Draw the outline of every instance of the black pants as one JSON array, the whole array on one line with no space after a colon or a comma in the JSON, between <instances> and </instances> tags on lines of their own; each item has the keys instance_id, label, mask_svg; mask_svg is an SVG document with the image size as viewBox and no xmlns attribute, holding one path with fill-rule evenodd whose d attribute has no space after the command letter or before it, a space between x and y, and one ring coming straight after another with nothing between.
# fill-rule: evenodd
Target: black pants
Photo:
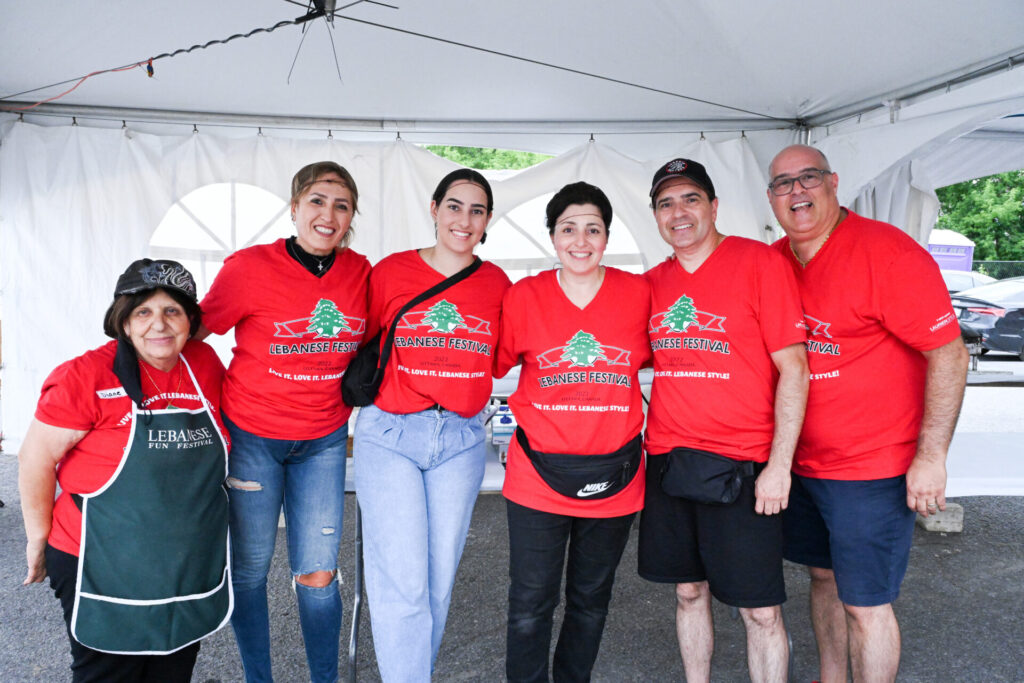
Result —
<instances>
[{"instance_id":1,"label":"black pants","mask_svg":"<svg viewBox=\"0 0 1024 683\"><path fill-rule=\"evenodd\" d=\"M167 655L123 655L100 652L89 648L76 641L71 634L71 621L74 608L78 558L47 545L45 552L46 567L51 587L62 606L71 647L72 661L71 667L73 683L189 683L200 647L199 642Z\"/></svg>"},{"instance_id":2,"label":"black pants","mask_svg":"<svg viewBox=\"0 0 1024 683\"><path fill-rule=\"evenodd\" d=\"M548 682L548 660L553 624L553 612L558 603L563 567L566 575L566 608L552 667L553 681L589 681L598 652L612 591L615 573L625 547L634 515L609 518L584 518L558 515L534 510L507 500L507 509L510 543L510 581L507 635L506 674L510 682Z\"/></svg>"}]
</instances>

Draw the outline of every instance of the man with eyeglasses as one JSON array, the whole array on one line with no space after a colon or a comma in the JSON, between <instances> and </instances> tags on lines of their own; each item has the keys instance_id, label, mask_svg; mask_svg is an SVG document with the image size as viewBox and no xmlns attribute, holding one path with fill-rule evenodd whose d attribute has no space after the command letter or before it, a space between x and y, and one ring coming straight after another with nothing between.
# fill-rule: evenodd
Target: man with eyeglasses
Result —
<instances>
[{"instance_id":1,"label":"man with eyeglasses","mask_svg":"<svg viewBox=\"0 0 1024 683\"><path fill-rule=\"evenodd\" d=\"M807 344L811 378L806 417L793 464L793 485L785 517L785 558L808 566L811 578L811 614L819 651L822 682L845 681L848 661L856 680L894 680L900 660L900 633L892 607L907 567L916 512L926 516L945 508L945 459L963 397L968 358L945 285L933 258L907 234L891 225L862 217L840 206L837 196L838 178L819 149L797 144L781 151L770 164L768 199L786 235L773 246L789 261L799 284L808 333Z\"/></svg>"},{"instance_id":2,"label":"man with eyeglasses","mask_svg":"<svg viewBox=\"0 0 1024 683\"><path fill-rule=\"evenodd\" d=\"M711 596L739 609L746 629L748 670L753 681L785 681L787 676L788 644L780 606L786 599L782 567L782 510L786 508L790 483L790 464L802 422L808 379L803 320L795 278L782 257L762 242L720 233L715 225L719 200L704 166L689 159L673 159L656 171L650 192L653 212L662 238L672 247L673 256L646 274L652 289L652 315L648 328L655 368L646 434L647 466L645 504L639 532L639 572L646 580L676 584L676 630L687 681L709 681L713 644Z\"/></svg>"}]
</instances>

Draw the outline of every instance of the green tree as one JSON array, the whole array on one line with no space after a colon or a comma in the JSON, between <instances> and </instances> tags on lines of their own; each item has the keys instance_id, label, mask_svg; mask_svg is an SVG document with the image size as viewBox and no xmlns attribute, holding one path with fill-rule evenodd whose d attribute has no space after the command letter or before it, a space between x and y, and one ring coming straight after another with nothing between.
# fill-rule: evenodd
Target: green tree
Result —
<instances>
[{"instance_id":1,"label":"green tree","mask_svg":"<svg viewBox=\"0 0 1024 683\"><path fill-rule=\"evenodd\" d=\"M552 157L547 155L503 149L430 145L426 149L437 155L455 162L463 166L482 170L491 169L505 170L509 169L516 170L524 169L537 164Z\"/></svg>"},{"instance_id":2,"label":"green tree","mask_svg":"<svg viewBox=\"0 0 1024 683\"><path fill-rule=\"evenodd\" d=\"M975 242L974 259L979 260L1024 260L1024 170L1017 170L967 181L935 190L942 205L936 228L953 230L966 236Z\"/></svg>"},{"instance_id":3,"label":"green tree","mask_svg":"<svg viewBox=\"0 0 1024 683\"><path fill-rule=\"evenodd\" d=\"M673 304L670 307L664 318L663 323L669 327L673 332L685 332L690 325L697 323L696 309L692 299L684 294Z\"/></svg>"},{"instance_id":4,"label":"green tree","mask_svg":"<svg viewBox=\"0 0 1024 683\"><path fill-rule=\"evenodd\" d=\"M424 316L423 321L430 324L435 332L450 333L458 326L465 326L464 320L458 311L455 305L445 300L441 300L428 309L428 313Z\"/></svg>"},{"instance_id":5,"label":"green tree","mask_svg":"<svg viewBox=\"0 0 1024 683\"><path fill-rule=\"evenodd\" d=\"M568 341L560 360L569 360L572 366L592 366L597 359L608 360L603 352L601 345L592 334L580 330Z\"/></svg>"},{"instance_id":6,"label":"green tree","mask_svg":"<svg viewBox=\"0 0 1024 683\"><path fill-rule=\"evenodd\" d=\"M312 313L307 331L316 333L316 338L327 337L334 337L342 330L350 331L351 329L344 317L332 301L325 299L320 299Z\"/></svg>"}]
</instances>

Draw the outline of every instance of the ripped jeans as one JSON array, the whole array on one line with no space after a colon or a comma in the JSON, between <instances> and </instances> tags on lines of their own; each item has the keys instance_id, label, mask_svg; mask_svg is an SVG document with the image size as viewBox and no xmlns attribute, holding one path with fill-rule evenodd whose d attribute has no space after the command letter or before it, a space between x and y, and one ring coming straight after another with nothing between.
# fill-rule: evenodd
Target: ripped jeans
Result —
<instances>
[{"instance_id":1,"label":"ripped jeans","mask_svg":"<svg viewBox=\"0 0 1024 683\"><path fill-rule=\"evenodd\" d=\"M320 571L335 571L342 529L347 441L347 424L325 437L300 442L261 437L241 429L224 414L224 422L231 436L228 482L232 560L232 580L235 602L232 623L248 683L271 681L270 632L267 599L267 576L274 550L280 511L285 515L289 564L293 577ZM332 683L338 679L338 661L342 606L336 578L322 589L294 582L300 621L311 678L315 683Z\"/></svg>"}]
</instances>

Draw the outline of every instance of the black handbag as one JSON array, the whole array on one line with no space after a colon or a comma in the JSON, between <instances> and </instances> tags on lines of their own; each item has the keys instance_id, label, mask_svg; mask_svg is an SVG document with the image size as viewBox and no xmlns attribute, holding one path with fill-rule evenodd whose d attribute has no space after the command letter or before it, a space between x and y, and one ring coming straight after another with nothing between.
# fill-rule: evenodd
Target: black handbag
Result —
<instances>
[{"instance_id":1,"label":"black handbag","mask_svg":"<svg viewBox=\"0 0 1024 683\"><path fill-rule=\"evenodd\" d=\"M533 450L530 446L526 435L521 427L516 429L516 439L539 475L551 489L564 496L575 499L599 499L611 497L624 489L634 479L642 461L642 440L639 434L615 452L604 454L587 455L546 453Z\"/></svg>"},{"instance_id":2,"label":"black handbag","mask_svg":"<svg viewBox=\"0 0 1024 683\"><path fill-rule=\"evenodd\" d=\"M381 346L382 329L361 348L350 362L342 378L341 387L343 401L350 406L357 407L372 405L379 390L391 352L398 323L412 307L436 295L472 275L483 263L477 256L471 264L412 299L398 311L388 331L385 344Z\"/></svg>"},{"instance_id":3,"label":"black handbag","mask_svg":"<svg viewBox=\"0 0 1024 683\"><path fill-rule=\"evenodd\" d=\"M695 449L679 447L673 449L667 454L661 476L661 487L666 494L705 504L730 504L736 500L741 490L743 478L756 474L755 462L737 460L711 452Z\"/></svg>"}]
</instances>

